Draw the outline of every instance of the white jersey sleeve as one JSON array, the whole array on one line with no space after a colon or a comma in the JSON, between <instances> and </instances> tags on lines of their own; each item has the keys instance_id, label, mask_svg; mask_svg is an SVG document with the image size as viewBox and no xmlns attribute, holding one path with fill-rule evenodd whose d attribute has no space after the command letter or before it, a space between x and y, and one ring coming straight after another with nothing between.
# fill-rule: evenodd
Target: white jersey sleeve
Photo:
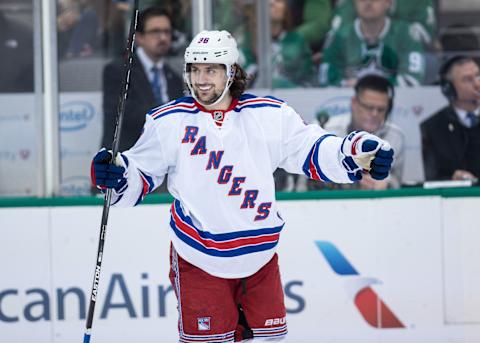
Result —
<instances>
[{"instance_id":1,"label":"white jersey sleeve","mask_svg":"<svg viewBox=\"0 0 480 343\"><path fill-rule=\"evenodd\" d=\"M160 186L168 170L168 152L164 150L165 141L168 141L168 136L162 138L159 131L161 126L147 114L143 131L139 139L132 148L121 154L123 164L126 169L127 181L126 187L117 194L114 193L113 204L120 207L134 206L140 203L147 194L152 192L156 188Z\"/></svg>"},{"instance_id":2,"label":"white jersey sleeve","mask_svg":"<svg viewBox=\"0 0 480 343\"><path fill-rule=\"evenodd\" d=\"M295 111L287 105L284 105L282 129L282 160L278 166L291 173L303 174L312 179L326 182L351 183L346 171L341 162L342 158L340 151L343 138L338 137L322 129L319 125L313 124L307 125Z\"/></svg>"}]
</instances>

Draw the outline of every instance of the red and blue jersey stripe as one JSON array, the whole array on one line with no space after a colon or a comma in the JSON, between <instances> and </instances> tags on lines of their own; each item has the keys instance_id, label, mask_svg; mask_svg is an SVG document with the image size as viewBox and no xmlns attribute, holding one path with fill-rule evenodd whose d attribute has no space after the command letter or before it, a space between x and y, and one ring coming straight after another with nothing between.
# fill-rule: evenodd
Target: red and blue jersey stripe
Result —
<instances>
[{"instance_id":1,"label":"red and blue jersey stripe","mask_svg":"<svg viewBox=\"0 0 480 343\"><path fill-rule=\"evenodd\" d=\"M303 171L306 176L317 181L332 182L322 171L318 161L318 153L320 145L325 138L335 135L327 134L320 137L315 143L311 149L303 165Z\"/></svg>"},{"instance_id":2,"label":"red and blue jersey stripe","mask_svg":"<svg viewBox=\"0 0 480 343\"><path fill-rule=\"evenodd\" d=\"M196 106L194 101L192 97L183 97L176 100L170 102L154 109L147 114L155 120L173 113L185 113L194 114L199 112L199 110Z\"/></svg>"},{"instance_id":3,"label":"red and blue jersey stripe","mask_svg":"<svg viewBox=\"0 0 480 343\"><path fill-rule=\"evenodd\" d=\"M146 174L141 171L139 171L141 180L142 182L142 189L140 194L134 206L138 205L145 197L148 194L152 191L154 187L154 183L152 178Z\"/></svg>"},{"instance_id":4,"label":"red and blue jersey stripe","mask_svg":"<svg viewBox=\"0 0 480 343\"><path fill-rule=\"evenodd\" d=\"M216 234L206 231L201 230L195 226L191 218L184 214L179 200L175 200L172 205L170 226L178 238L189 246L210 256L223 257L230 257L243 255L251 253L269 250L275 247L278 243L280 233L285 223L277 227L265 228Z\"/></svg>"},{"instance_id":5,"label":"red and blue jersey stripe","mask_svg":"<svg viewBox=\"0 0 480 343\"><path fill-rule=\"evenodd\" d=\"M284 102L281 100L271 96L261 97L257 97L253 95L247 94L243 94L240 98L237 104L234 109L235 112L240 112L243 108L248 108L271 107L280 108Z\"/></svg>"}]
</instances>

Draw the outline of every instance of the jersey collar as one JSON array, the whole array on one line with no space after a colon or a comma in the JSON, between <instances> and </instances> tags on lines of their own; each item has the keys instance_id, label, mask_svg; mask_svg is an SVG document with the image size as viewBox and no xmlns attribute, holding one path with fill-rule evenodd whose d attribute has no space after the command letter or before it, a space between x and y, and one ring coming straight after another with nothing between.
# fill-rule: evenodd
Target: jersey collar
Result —
<instances>
[{"instance_id":1,"label":"jersey collar","mask_svg":"<svg viewBox=\"0 0 480 343\"><path fill-rule=\"evenodd\" d=\"M386 17L384 26L378 36L377 41L377 42L383 40L387 33L389 32L391 24L391 21L389 17ZM365 38L361 30L360 22L360 18L356 18L354 22L354 29L358 37L363 41L365 41Z\"/></svg>"},{"instance_id":2,"label":"jersey collar","mask_svg":"<svg viewBox=\"0 0 480 343\"><path fill-rule=\"evenodd\" d=\"M194 100L195 104L199 110L203 112L210 113L211 116L217 126L221 127L225 118L225 114L230 111L231 111L236 107L238 103L238 99L234 98L229 106L226 110L211 110L207 109L201 104L198 101Z\"/></svg>"},{"instance_id":3,"label":"jersey collar","mask_svg":"<svg viewBox=\"0 0 480 343\"><path fill-rule=\"evenodd\" d=\"M214 114L212 113L216 112L220 112L225 113L230 111L233 110L238 103L238 99L234 98L229 106L226 110L211 110L207 109L201 104L196 100L194 99L195 104L197 108L203 112Z\"/></svg>"}]
</instances>

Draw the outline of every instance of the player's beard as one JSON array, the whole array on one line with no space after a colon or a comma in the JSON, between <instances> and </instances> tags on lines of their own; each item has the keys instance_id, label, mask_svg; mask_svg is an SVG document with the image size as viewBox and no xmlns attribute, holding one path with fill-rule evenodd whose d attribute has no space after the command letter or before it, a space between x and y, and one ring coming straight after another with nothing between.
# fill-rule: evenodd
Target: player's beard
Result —
<instances>
[{"instance_id":1,"label":"player's beard","mask_svg":"<svg viewBox=\"0 0 480 343\"><path fill-rule=\"evenodd\" d=\"M196 96L201 102L207 105L213 104L214 102L218 100L222 93L221 91L217 93L217 91L213 85L213 91L209 89L209 92L211 94L207 94L203 96L201 95L203 92L199 90L198 85L195 90Z\"/></svg>"}]
</instances>

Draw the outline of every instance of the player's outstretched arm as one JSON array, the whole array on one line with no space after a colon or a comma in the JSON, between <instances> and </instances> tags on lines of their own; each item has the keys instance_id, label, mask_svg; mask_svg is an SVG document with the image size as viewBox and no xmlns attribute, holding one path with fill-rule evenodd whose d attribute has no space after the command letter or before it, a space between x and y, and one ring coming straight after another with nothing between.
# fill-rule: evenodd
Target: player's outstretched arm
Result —
<instances>
[{"instance_id":1,"label":"player's outstretched arm","mask_svg":"<svg viewBox=\"0 0 480 343\"><path fill-rule=\"evenodd\" d=\"M374 179L379 180L386 178L389 174L393 160L393 150L387 142L373 135L363 131L355 131L343 138L333 135L317 125L306 125L291 107L284 105L282 135L280 141L281 150L279 167L291 173L305 174L308 178L319 181L338 183L350 183L361 180L363 172L369 172Z\"/></svg>"}]
</instances>

